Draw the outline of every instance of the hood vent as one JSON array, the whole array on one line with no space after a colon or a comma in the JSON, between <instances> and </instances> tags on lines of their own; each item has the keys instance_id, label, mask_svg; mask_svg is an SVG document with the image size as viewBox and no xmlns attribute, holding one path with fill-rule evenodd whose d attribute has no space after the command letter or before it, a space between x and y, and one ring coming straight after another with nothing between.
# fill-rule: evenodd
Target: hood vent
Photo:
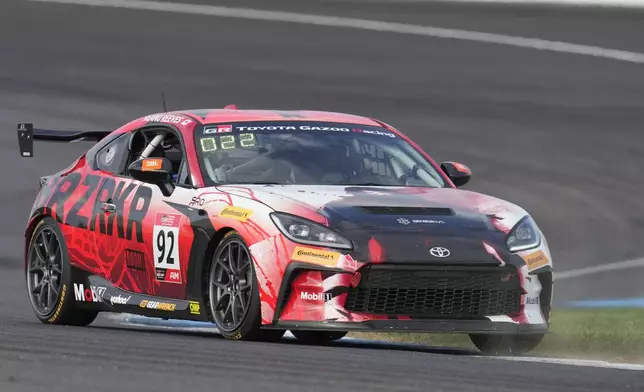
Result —
<instances>
[{"instance_id":1,"label":"hood vent","mask_svg":"<svg viewBox=\"0 0 644 392\"><path fill-rule=\"evenodd\" d=\"M429 216L450 216L454 215L454 211L449 208L421 207L393 207L371 206L364 206L359 207L368 214L379 215L406 215Z\"/></svg>"}]
</instances>

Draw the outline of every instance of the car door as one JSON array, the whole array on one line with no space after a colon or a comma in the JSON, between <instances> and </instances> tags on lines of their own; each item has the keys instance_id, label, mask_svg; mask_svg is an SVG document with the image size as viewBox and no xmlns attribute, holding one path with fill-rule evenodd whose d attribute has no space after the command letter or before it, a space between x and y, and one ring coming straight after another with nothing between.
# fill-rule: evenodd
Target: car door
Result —
<instances>
[{"instance_id":1,"label":"car door","mask_svg":"<svg viewBox=\"0 0 644 392\"><path fill-rule=\"evenodd\" d=\"M172 195L165 197L159 187L133 179L127 172L127 166L137 159L152 139L158 135L171 135L175 132L169 128L158 127L153 129L135 130L128 148L125 167L121 171L107 174L98 193L102 207L102 230L97 233L97 241L98 252L106 277L117 287L127 291L163 297L181 299L186 299L186 273L191 244L192 230L190 223L185 216L181 215L172 205L187 205L195 191L190 187L183 187L190 177L182 174L187 172L183 144L175 148L173 160L177 169L176 187ZM159 147L150 156L159 157L166 154L165 148Z\"/></svg>"}]
</instances>

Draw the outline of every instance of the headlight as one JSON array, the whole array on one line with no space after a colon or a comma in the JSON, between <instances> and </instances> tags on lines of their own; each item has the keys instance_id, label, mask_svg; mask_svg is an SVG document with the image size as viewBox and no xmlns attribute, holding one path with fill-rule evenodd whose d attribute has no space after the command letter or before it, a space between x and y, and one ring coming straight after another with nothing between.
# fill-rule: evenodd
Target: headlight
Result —
<instances>
[{"instance_id":1,"label":"headlight","mask_svg":"<svg viewBox=\"0 0 644 392\"><path fill-rule=\"evenodd\" d=\"M514 252L536 248L541 244L541 238L538 227L531 217L526 216L512 229L506 239L507 246L510 252Z\"/></svg>"},{"instance_id":2,"label":"headlight","mask_svg":"<svg viewBox=\"0 0 644 392\"><path fill-rule=\"evenodd\" d=\"M342 235L326 227L307 219L284 213L271 213L270 217L281 232L289 239L297 243L307 244L334 248L349 249L353 248L351 241Z\"/></svg>"}]
</instances>

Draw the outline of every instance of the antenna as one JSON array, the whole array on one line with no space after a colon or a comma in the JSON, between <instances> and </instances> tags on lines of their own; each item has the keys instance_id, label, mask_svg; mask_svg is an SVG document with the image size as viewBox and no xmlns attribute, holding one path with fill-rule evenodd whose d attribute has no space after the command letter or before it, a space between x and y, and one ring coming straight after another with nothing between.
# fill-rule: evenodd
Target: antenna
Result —
<instances>
[{"instance_id":1,"label":"antenna","mask_svg":"<svg viewBox=\"0 0 644 392\"><path fill-rule=\"evenodd\" d=\"M162 98L163 110L165 112L167 112L167 106L165 96L163 90L161 93Z\"/></svg>"}]
</instances>

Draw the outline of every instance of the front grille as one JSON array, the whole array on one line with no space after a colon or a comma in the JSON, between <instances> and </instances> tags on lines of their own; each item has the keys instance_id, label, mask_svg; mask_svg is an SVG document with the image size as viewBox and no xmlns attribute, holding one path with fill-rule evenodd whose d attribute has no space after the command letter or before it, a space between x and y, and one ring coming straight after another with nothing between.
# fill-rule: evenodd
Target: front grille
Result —
<instances>
[{"instance_id":1,"label":"front grille","mask_svg":"<svg viewBox=\"0 0 644 392\"><path fill-rule=\"evenodd\" d=\"M431 216L449 216L454 215L454 211L449 208L421 207L394 207L372 206L364 206L359 207L368 214L381 215L408 215Z\"/></svg>"},{"instance_id":2,"label":"front grille","mask_svg":"<svg viewBox=\"0 0 644 392\"><path fill-rule=\"evenodd\" d=\"M371 265L360 269L361 279L357 287L350 289L345 306L348 311L384 315L401 315L419 318L477 318L494 315L507 315L519 312L521 288L515 267L482 267L452 266L448 267L430 266Z\"/></svg>"}]
</instances>

